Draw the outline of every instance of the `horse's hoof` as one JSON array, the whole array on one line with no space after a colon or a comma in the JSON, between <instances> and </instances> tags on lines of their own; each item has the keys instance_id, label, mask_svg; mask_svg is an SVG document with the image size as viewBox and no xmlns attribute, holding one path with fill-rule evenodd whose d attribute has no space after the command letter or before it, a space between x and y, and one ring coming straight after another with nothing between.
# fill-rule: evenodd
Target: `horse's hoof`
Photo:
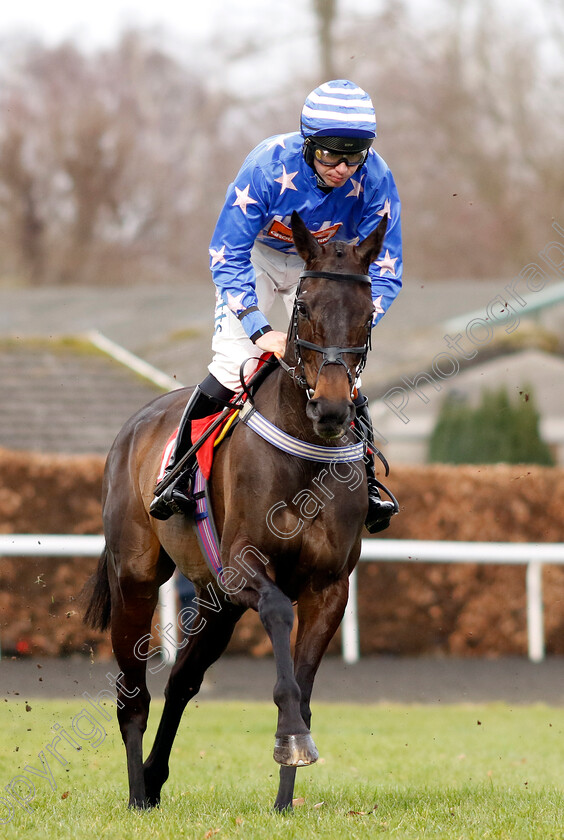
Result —
<instances>
[{"instance_id":1,"label":"horse's hoof","mask_svg":"<svg viewBox=\"0 0 564 840\"><path fill-rule=\"evenodd\" d=\"M128 805L128 810L133 810L142 811L151 809L153 806L148 802L146 798L142 799L130 798Z\"/></svg>"},{"instance_id":2,"label":"horse's hoof","mask_svg":"<svg viewBox=\"0 0 564 840\"><path fill-rule=\"evenodd\" d=\"M300 735L291 735L277 736L275 741L274 756L274 760L281 765L297 767L302 766L306 766L314 763L319 759L319 754L314 742L310 734L302 734Z\"/></svg>"},{"instance_id":3,"label":"horse's hoof","mask_svg":"<svg viewBox=\"0 0 564 840\"><path fill-rule=\"evenodd\" d=\"M152 765L147 762L143 765L143 770L145 789L146 794L145 799L148 808L152 808L159 807L161 798L161 789L168 777L168 766L163 776L162 774L157 776Z\"/></svg>"},{"instance_id":4,"label":"horse's hoof","mask_svg":"<svg viewBox=\"0 0 564 840\"><path fill-rule=\"evenodd\" d=\"M146 808L150 809L160 807L160 803L161 799L160 794L155 794L147 793L146 798Z\"/></svg>"}]
</instances>

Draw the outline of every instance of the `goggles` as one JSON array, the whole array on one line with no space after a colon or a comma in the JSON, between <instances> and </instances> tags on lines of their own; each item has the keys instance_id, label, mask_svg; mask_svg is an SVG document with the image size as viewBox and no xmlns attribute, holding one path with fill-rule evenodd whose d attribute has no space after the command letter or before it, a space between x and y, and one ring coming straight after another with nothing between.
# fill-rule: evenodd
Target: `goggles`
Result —
<instances>
[{"instance_id":1,"label":"goggles","mask_svg":"<svg viewBox=\"0 0 564 840\"><path fill-rule=\"evenodd\" d=\"M342 161L349 167L357 167L363 164L368 154L368 148L359 152L353 152L344 154L342 151L329 150L317 145L314 150L314 157L321 165L329 167L337 167Z\"/></svg>"}]
</instances>

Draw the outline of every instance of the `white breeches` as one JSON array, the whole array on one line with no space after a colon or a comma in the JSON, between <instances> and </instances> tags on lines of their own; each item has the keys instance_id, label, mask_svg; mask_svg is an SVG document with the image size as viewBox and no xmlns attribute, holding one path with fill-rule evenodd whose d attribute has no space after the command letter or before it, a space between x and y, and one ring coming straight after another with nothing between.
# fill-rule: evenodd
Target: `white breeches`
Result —
<instances>
[{"instance_id":1,"label":"white breeches","mask_svg":"<svg viewBox=\"0 0 564 840\"><path fill-rule=\"evenodd\" d=\"M222 385L232 390L240 390L240 368L242 363L249 359L245 367L245 379L254 372L262 351L251 342L238 319L218 296L215 311L215 328L212 344L213 357L208 369ZM292 312L294 299L300 273L305 265L299 256L285 254L260 243L256 243L251 253L251 261L256 273L256 289L259 310L267 317L277 295L281 296L289 317Z\"/></svg>"}]
</instances>

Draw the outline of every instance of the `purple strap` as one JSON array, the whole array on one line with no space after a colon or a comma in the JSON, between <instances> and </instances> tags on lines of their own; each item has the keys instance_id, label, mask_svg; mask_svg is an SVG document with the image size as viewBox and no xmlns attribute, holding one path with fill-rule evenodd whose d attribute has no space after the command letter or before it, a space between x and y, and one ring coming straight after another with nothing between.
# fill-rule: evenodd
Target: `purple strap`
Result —
<instances>
[{"instance_id":1,"label":"purple strap","mask_svg":"<svg viewBox=\"0 0 564 840\"><path fill-rule=\"evenodd\" d=\"M196 530L202 552L211 571L216 579L223 571L214 522L209 509L206 481L198 467L194 480L194 493L196 497L196 512L194 517Z\"/></svg>"}]
</instances>

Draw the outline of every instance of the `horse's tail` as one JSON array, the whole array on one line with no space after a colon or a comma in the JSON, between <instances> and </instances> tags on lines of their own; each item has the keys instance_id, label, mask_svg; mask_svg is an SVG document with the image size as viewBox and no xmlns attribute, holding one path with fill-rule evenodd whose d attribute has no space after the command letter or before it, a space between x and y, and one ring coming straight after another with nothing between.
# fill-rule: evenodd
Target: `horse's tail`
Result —
<instances>
[{"instance_id":1,"label":"horse's tail","mask_svg":"<svg viewBox=\"0 0 564 840\"><path fill-rule=\"evenodd\" d=\"M96 571L89 579L85 585L83 595L88 601L84 616L84 623L94 629L103 631L108 628L111 616L111 597L108 574L108 560L107 547L104 546Z\"/></svg>"}]
</instances>

